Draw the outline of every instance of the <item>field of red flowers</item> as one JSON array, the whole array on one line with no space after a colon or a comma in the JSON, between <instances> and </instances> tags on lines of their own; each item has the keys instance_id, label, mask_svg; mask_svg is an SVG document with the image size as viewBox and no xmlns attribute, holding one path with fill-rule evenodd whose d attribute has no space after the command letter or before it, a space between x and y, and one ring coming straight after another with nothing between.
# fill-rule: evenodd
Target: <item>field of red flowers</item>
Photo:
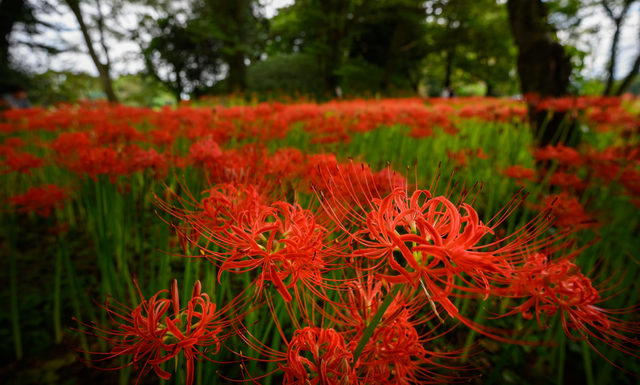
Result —
<instances>
[{"instance_id":1,"label":"field of red flowers","mask_svg":"<svg viewBox=\"0 0 640 385\"><path fill-rule=\"evenodd\" d=\"M153 383L345 384L498 383L636 383L640 370L639 311L640 245L640 99L584 97L537 101L538 108L567 112L557 137L578 145L536 147L524 102L487 98L354 100L325 103L270 103L221 106L205 102L157 110L100 104L61 105L54 109L7 110L0 115L1 247L2 253L1 376L16 384Z\"/></svg>"}]
</instances>

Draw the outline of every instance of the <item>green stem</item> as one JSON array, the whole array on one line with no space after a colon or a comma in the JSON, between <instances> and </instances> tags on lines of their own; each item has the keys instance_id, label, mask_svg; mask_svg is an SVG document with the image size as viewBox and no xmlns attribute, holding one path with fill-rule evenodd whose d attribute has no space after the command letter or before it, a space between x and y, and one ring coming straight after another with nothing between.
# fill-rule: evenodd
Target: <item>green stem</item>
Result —
<instances>
[{"instance_id":1,"label":"green stem","mask_svg":"<svg viewBox=\"0 0 640 385\"><path fill-rule=\"evenodd\" d=\"M558 382L557 380L558 385L563 385L564 376L565 354L565 346L566 336L564 330L560 329L559 338L559 343L558 350L559 348L558 377Z\"/></svg>"},{"instance_id":2,"label":"green stem","mask_svg":"<svg viewBox=\"0 0 640 385\"><path fill-rule=\"evenodd\" d=\"M12 329L16 356L19 361L23 356L23 351L21 335L19 314L17 294L17 264L14 240L15 240L14 233L15 225L12 214L7 216L11 219L7 221L7 234L9 234L10 260L10 290L11 312Z\"/></svg>"},{"instance_id":3,"label":"green stem","mask_svg":"<svg viewBox=\"0 0 640 385\"><path fill-rule=\"evenodd\" d=\"M401 284L396 284L393 289L390 295L387 296L367 327L364 332L354 352L353 359L354 364L356 363L361 355L366 344L369 341L381 319L397 294L402 286Z\"/></svg>"},{"instance_id":4,"label":"green stem","mask_svg":"<svg viewBox=\"0 0 640 385\"><path fill-rule=\"evenodd\" d=\"M55 271L54 280L54 293L53 316L54 330L55 342L59 344L62 340L61 319L61 286L62 264L62 251L59 246L59 249L56 255Z\"/></svg>"},{"instance_id":5,"label":"green stem","mask_svg":"<svg viewBox=\"0 0 640 385\"><path fill-rule=\"evenodd\" d=\"M80 302L78 298L79 294L76 281L76 273L74 270L73 266L66 248L65 240L59 238L60 248L66 269L69 286L71 293L72 305L77 318L81 318L82 314ZM89 349L85 333L79 333L82 348L84 352L83 355L87 360L91 358L88 353ZM91 318L92 320L95 316L91 306L87 306ZM77 327L81 330L85 330L85 326L81 324ZM106 346L100 345L101 349L106 349ZM100 341L104 341L101 338Z\"/></svg>"},{"instance_id":6,"label":"green stem","mask_svg":"<svg viewBox=\"0 0 640 385\"><path fill-rule=\"evenodd\" d=\"M588 385L595 385L593 371L590 354L591 352L590 346L588 345L587 341L582 341L582 351L584 362L585 369L585 373Z\"/></svg>"}]
</instances>

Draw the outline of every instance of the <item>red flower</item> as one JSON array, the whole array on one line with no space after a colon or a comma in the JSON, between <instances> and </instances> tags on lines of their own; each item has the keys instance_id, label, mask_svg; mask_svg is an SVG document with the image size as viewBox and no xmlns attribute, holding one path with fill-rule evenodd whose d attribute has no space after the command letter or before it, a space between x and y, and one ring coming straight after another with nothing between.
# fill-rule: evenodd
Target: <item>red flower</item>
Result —
<instances>
[{"instance_id":1,"label":"red flower","mask_svg":"<svg viewBox=\"0 0 640 385\"><path fill-rule=\"evenodd\" d=\"M29 153L22 153L11 151L6 156L4 163L6 169L2 170L2 173L17 172L26 174L31 175L31 169L37 168L41 167L44 163L42 159L35 156Z\"/></svg>"},{"instance_id":2,"label":"red flower","mask_svg":"<svg viewBox=\"0 0 640 385\"><path fill-rule=\"evenodd\" d=\"M162 290L147 300L137 288L142 301L135 309L131 309L110 298L101 307L107 311L111 320L119 326L115 329L94 323L82 324L107 336L97 335L113 346L110 353L92 353L105 356L95 360L88 360L78 357L80 361L97 368L93 363L119 358L121 356L131 356L131 362L119 368L133 366L141 371L138 380L152 368L158 376L166 380L170 378L171 374L161 369L159 365L182 354L187 362L186 384L191 385L194 379L194 361L203 359L212 360L206 355L214 355L220 351L222 341L228 336L222 334L222 330L236 320L238 316L230 319L223 316L237 306L238 302L233 302L216 312L216 305L210 302L209 296L205 293L201 293L201 285L199 280L194 286L191 298L186 307L180 309L177 279L172 282L170 298L159 298L166 290ZM86 334L95 335L94 333L81 331ZM205 349L201 352L197 349L201 347Z\"/></svg>"},{"instance_id":3,"label":"red flower","mask_svg":"<svg viewBox=\"0 0 640 385\"><path fill-rule=\"evenodd\" d=\"M558 186L567 189L574 189L581 190L586 186L584 182L576 175L572 173L558 172L554 172L549 179L549 184L554 186Z\"/></svg>"},{"instance_id":4,"label":"red flower","mask_svg":"<svg viewBox=\"0 0 640 385\"><path fill-rule=\"evenodd\" d=\"M351 366L353 346L347 347L343 337L333 329L324 329L316 327L306 327L300 330L296 330L287 348L287 366L280 365L280 369L285 372L285 378L283 384L346 385L355 382L355 371ZM309 352L312 358L306 358L302 352Z\"/></svg>"},{"instance_id":5,"label":"red flower","mask_svg":"<svg viewBox=\"0 0 640 385\"><path fill-rule=\"evenodd\" d=\"M515 165L509 167L503 171L503 174L509 178L517 179L517 183L521 184L522 180L526 180L533 181L536 179L536 172L534 169L526 168L520 165Z\"/></svg>"},{"instance_id":6,"label":"red flower","mask_svg":"<svg viewBox=\"0 0 640 385\"><path fill-rule=\"evenodd\" d=\"M38 187L30 187L25 194L19 195L9 198L9 202L16 206L21 206L16 210L23 212L33 212L44 217L49 217L52 211L55 207L62 208L64 207L64 201L68 196L67 190L56 185L50 184L44 184Z\"/></svg>"},{"instance_id":7,"label":"red flower","mask_svg":"<svg viewBox=\"0 0 640 385\"><path fill-rule=\"evenodd\" d=\"M591 227L597 224L585 211L584 207L583 207L575 196L569 196L565 191L559 195L547 197L543 202L542 208L546 209L550 208L555 218L555 225L562 228L567 227Z\"/></svg>"},{"instance_id":8,"label":"red flower","mask_svg":"<svg viewBox=\"0 0 640 385\"><path fill-rule=\"evenodd\" d=\"M502 316L520 313L527 319L535 317L541 327L545 327L542 317L560 314L562 326L566 335L575 340L584 340L597 351L588 337L592 337L627 354L637 355L640 348L640 342L634 336L640 333L640 323L623 321L617 315L637 312L638 306L617 310L601 308L598 304L603 301L598 291L592 284L591 280L581 273L579 267L570 261L567 256L556 260L550 260L545 255L536 253L529 256L526 262L517 274L519 278L514 281L509 290L501 294L507 297L527 299L523 303ZM577 330L577 337L572 330Z\"/></svg>"},{"instance_id":9,"label":"red flower","mask_svg":"<svg viewBox=\"0 0 640 385\"><path fill-rule=\"evenodd\" d=\"M583 164L584 160L580 154L575 149L558 144L556 147L549 145L541 149L537 149L534 153L534 157L539 161L557 160L560 165L568 165L578 167Z\"/></svg>"},{"instance_id":10,"label":"red flower","mask_svg":"<svg viewBox=\"0 0 640 385\"><path fill-rule=\"evenodd\" d=\"M195 164L202 166L212 167L211 165L216 163L223 154L217 142L209 138L201 141L192 145L189 150L190 156L190 160Z\"/></svg>"},{"instance_id":11,"label":"red flower","mask_svg":"<svg viewBox=\"0 0 640 385\"><path fill-rule=\"evenodd\" d=\"M210 190L211 195L196 206L196 210L180 210L161 202L164 208L186 224L173 227L183 243L199 248L201 252L200 257L206 258L219 266L218 279L224 272L237 273L245 273L257 269L261 270L257 282L257 295L260 296L266 282L272 282L278 291L286 301L291 301L293 297L289 291L292 288L297 295L298 290L296 285L300 281L317 295L323 286L321 272L325 270L325 238L328 232L318 221L314 212L303 209L300 205L277 201L267 205L264 197L257 192L258 188L250 185L222 184ZM221 251L212 251L198 246L196 240L201 236L209 242L220 247ZM290 279L289 283L285 284L286 279Z\"/></svg>"}]
</instances>

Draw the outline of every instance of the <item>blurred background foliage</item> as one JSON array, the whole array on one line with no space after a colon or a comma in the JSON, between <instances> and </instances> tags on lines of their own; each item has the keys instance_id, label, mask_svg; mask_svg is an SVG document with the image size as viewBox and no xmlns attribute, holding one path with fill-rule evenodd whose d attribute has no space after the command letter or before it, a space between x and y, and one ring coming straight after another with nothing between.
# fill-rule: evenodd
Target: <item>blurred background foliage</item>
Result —
<instances>
[{"instance_id":1,"label":"blurred background foliage","mask_svg":"<svg viewBox=\"0 0 640 385\"><path fill-rule=\"evenodd\" d=\"M32 102L43 105L87 99L103 98L140 106L157 106L209 95L219 95L239 92L265 99L275 94L307 95L317 100L343 96L384 96L405 95L440 96L446 88L458 95L510 96L530 92L553 96L568 94L619 94L623 92L638 92L640 85L636 77L640 64L640 54L626 75L616 74L620 32L630 21L635 0L431 0L296 0L267 17L265 10L270 3L253 0L188 0L179 2L168 0L3 0L0 4L2 46L0 52L0 87L3 95L17 84L27 88ZM584 25L584 20L600 12L615 29L606 70L600 77L584 77L585 61L592 53L578 42L581 35L598 33L599 29ZM28 52L37 52L39 57L53 58L62 53L91 56L98 76L29 63ZM82 32L82 41L71 42L63 37L71 30ZM122 54L121 46L135 47ZM534 79L536 73L546 75L545 79ZM51 19L52 13L66 17Z\"/></svg>"}]
</instances>

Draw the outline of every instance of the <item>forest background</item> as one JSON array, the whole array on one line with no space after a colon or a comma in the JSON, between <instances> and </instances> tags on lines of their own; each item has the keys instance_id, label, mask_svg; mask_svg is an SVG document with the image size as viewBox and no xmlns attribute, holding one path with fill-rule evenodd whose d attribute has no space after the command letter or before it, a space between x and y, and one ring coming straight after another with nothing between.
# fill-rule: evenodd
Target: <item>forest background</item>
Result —
<instances>
[{"instance_id":1,"label":"forest background","mask_svg":"<svg viewBox=\"0 0 640 385\"><path fill-rule=\"evenodd\" d=\"M629 0L551 0L547 1L445 0L430 1L396 0L360 1L326 0L269 1L171 0L2 0L1 7L0 87L3 94L17 84L27 89L32 103L46 105L58 102L103 98L141 106L158 106L210 95L222 95L238 92L263 100L283 95L304 95L319 101L339 96L391 96L408 95L439 96L450 87L456 95L518 96L529 91L545 95L640 93L640 82L636 77L640 64L640 2ZM563 63L549 79L535 79L536 68L552 61ZM528 50L536 54L518 61L518 51L525 57ZM554 83L551 90L539 83ZM536 47L536 38L544 45Z\"/></svg>"}]
</instances>

